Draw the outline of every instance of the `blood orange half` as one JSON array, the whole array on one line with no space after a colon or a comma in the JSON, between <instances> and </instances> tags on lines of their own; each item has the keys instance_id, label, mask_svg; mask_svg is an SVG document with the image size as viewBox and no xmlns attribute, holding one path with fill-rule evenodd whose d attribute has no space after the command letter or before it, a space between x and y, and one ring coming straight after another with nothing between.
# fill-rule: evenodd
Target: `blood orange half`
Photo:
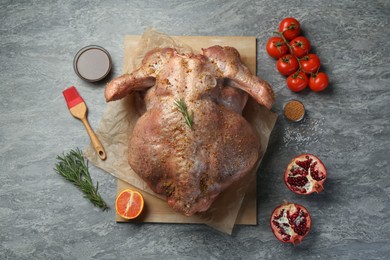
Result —
<instances>
[{"instance_id":1,"label":"blood orange half","mask_svg":"<svg viewBox=\"0 0 390 260\"><path fill-rule=\"evenodd\" d=\"M143 196L139 192L129 189L125 189L117 196L115 205L117 213L123 218L128 219L133 219L139 216L141 213L143 209L144 205L144 201Z\"/></svg>"}]
</instances>

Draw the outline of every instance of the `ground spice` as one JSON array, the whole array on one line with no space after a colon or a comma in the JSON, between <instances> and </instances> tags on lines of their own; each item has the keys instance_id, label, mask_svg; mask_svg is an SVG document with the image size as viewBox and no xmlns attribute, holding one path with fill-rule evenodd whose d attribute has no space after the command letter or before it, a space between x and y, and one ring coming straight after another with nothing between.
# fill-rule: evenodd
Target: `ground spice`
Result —
<instances>
[{"instance_id":1,"label":"ground spice","mask_svg":"<svg viewBox=\"0 0 390 260\"><path fill-rule=\"evenodd\" d=\"M292 121L297 122L303 119L305 113L305 109L303 103L297 100L292 100L287 103L286 104L284 108L284 113L285 117Z\"/></svg>"}]
</instances>

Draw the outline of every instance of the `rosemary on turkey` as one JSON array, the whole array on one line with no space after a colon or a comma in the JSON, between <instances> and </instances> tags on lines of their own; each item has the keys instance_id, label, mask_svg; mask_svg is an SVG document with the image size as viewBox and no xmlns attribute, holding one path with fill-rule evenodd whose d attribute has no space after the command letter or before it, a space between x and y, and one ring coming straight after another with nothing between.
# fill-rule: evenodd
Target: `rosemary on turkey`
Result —
<instances>
[{"instance_id":1,"label":"rosemary on turkey","mask_svg":"<svg viewBox=\"0 0 390 260\"><path fill-rule=\"evenodd\" d=\"M96 188L94 185L91 178L88 168L88 162L83 156L81 150L77 148L76 150L70 150L70 152L61 156L57 156L58 161L55 165L55 171L66 179L72 183L77 187L84 193L84 197L88 199L92 203L103 210L109 209L106 203L102 198L98 191L98 182L96 182Z\"/></svg>"},{"instance_id":2,"label":"rosemary on turkey","mask_svg":"<svg viewBox=\"0 0 390 260\"><path fill-rule=\"evenodd\" d=\"M192 129L193 129L193 111L191 111L191 114L188 110L188 108L184 100L180 99L181 100L176 100L174 103L178 109L182 114L185 120L187 125Z\"/></svg>"}]
</instances>

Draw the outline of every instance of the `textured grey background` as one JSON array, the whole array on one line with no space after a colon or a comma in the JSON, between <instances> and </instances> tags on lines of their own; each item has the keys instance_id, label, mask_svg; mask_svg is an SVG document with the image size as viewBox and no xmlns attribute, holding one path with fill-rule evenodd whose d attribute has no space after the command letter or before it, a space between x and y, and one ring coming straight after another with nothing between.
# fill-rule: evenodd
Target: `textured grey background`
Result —
<instances>
[{"instance_id":1,"label":"textured grey background","mask_svg":"<svg viewBox=\"0 0 390 260\"><path fill-rule=\"evenodd\" d=\"M0 13L0 211L0 259L254 259L268 258L279 259L387 259L390 252L389 194L390 190L389 170L390 146L390 65L390 4L389 0L373 1L354 0L338 1L248 1L7 1L1 0ZM305 102L308 112L306 119L300 124L291 124L280 116L270 141L270 146L259 171L258 186L258 226L238 226L230 237L202 225L142 224L116 224L114 220L115 178L91 166L93 180L99 181L101 193L112 209L106 213L94 208L74 187L53 172L56 155L77 147L85 148L89 142L83 126L69 115L61 91L75 84L90 107L89 120L96 129L105 108L103 96L104 83L88 84L77 78L72 67L73 56L82 46L96 43L108 49L114 61L113 77L121 74L124 35L129 34L141 34L149 26L171 35L221 35L256 36L258 40L258 74L271 83L276 93L276 103L273 110L280 114L285 101L295 97ZM286 88L285 80L275 69L275 61L267 56L264 47L280 20L288 15L298 18L330 78L330 88L323 93L304 92L299 94L292 93ZM285 166L291 158L301 152L309 152L319 155L327 165L329 177L323 194L310 196L300 196L292 193L285 187L282 177ZM296 247L278 242L271 232L268 222L270 213L283 199L301 203L310 210L314 226L306 240Z\"/></svg>"}]
</instances>

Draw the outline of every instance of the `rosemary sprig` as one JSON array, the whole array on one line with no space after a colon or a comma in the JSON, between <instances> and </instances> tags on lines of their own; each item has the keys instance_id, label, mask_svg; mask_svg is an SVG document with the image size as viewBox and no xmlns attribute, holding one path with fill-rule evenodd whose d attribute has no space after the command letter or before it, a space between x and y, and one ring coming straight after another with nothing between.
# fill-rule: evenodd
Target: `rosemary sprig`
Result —
<instances>
[{"instance_id":1,"label":"rosemary sprig","mask_svg":"<svg viewBox=\"0 0 390 260\"><path fill-rule=\"evenodd\" d=\"M173 103L177 106L178 109L182 114L185 120L187 125L189 126L192 131L193 127L193 112L192 110L190 114L188 111L188 109L186 103L181 99L177 100Z\"/></svg>"},{"instance_id":2,"label":"rosemary sprig","mask_svg":"<svg viewBox=\"0 0 390 260\"><path fill-rule=\"evenodd\" d=\"M66 179L72 183L77 187L84 193L84 197L90 200L91 203L100 208L104 211L109 208L105 201L101 197L98 191L98 181L95 188L93 184L90 175L88 168L88 161L82 156L82 151L77 148L76 150L72 150L67 154L62 155L64 156L57 156L58 161L55 165L55 171Z\"/></svg>"}]
</instances>

